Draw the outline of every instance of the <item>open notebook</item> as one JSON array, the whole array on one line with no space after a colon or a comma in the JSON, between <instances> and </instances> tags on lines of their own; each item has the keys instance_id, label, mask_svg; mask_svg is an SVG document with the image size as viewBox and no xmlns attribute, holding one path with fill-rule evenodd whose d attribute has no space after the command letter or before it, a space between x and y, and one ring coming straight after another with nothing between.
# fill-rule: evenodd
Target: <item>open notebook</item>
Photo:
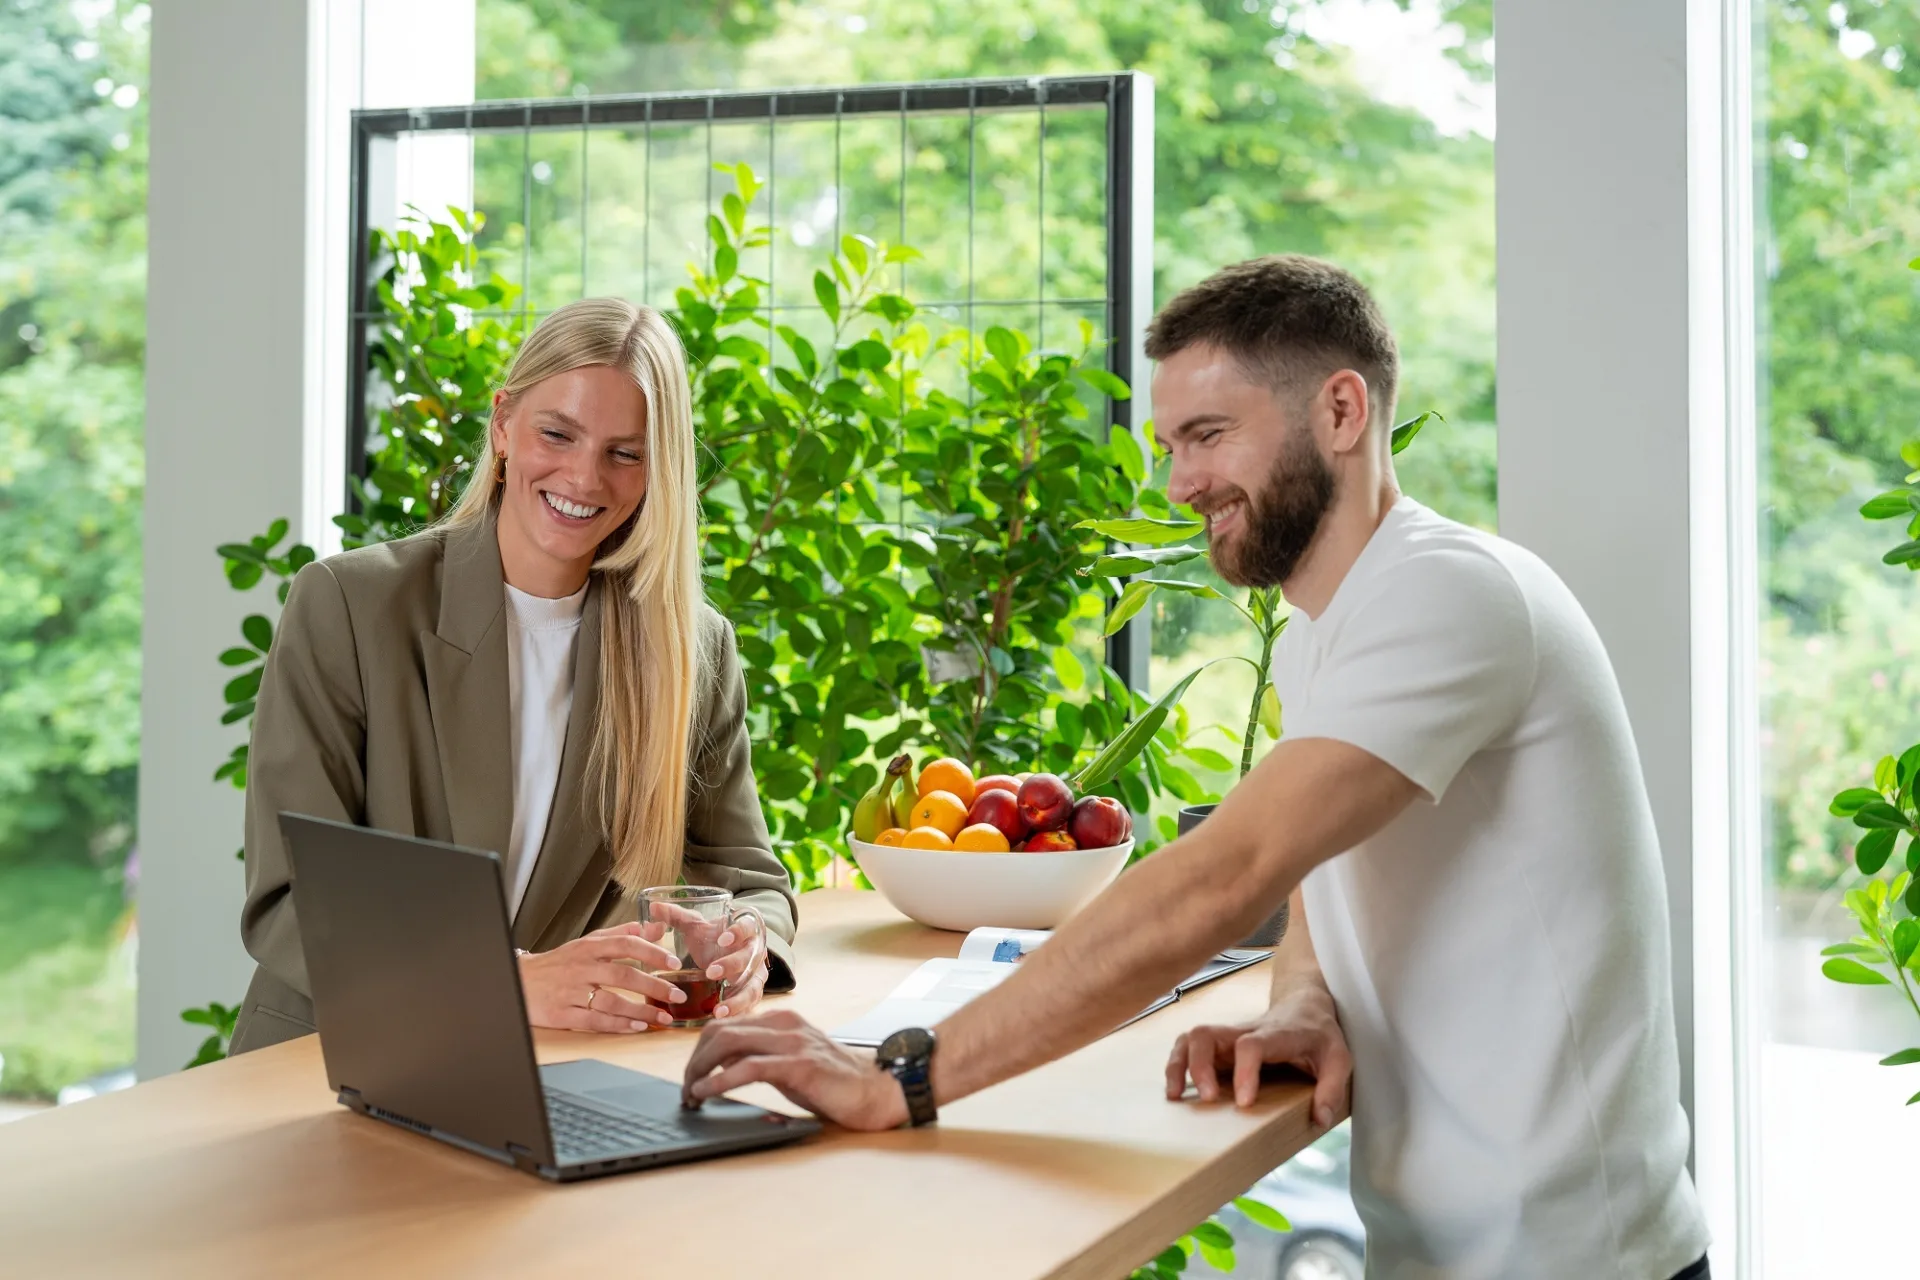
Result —
<instances>
[{"instance_id":1,"label":"open notebook","mask_svg":"<svg viewBox=\"0 0 1920 1280\"><path fill-rule=\"evenodd\" d=\"M907 1027L930 1027L976 996L997 985L1014 971L1021 960L1046 941L1051 931L980 928L969 932L956 959L937 958L924 962L884 1000L865 1015L832 1031L833 1038L848 1045L876 1047L892 1032ZM1184 992L1269 958L1269 951L1247 949L1222 951L1189 978L1120 1025L1127 1025L1178 1000Z\"/></svg>"}]
</instances>

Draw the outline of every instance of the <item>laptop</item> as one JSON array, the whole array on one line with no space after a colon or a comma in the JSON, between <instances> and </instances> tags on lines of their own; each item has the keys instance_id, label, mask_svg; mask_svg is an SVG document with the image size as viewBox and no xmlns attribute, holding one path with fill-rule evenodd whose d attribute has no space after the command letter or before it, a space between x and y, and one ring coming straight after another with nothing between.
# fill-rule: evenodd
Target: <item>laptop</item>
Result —
<instances>
[{"instance_id":1,"label":"laptop","mask_svg":"<svg viewBox=\"0 0 1920 1280\"><path fill-rule=\"evenodd\" d=\"M694 1112L682 1108L680 1084L591 1059L537 1065L514 953L498 859L495 854L285 812L279 816L293 868L292 885L328 1081L342 1104L360 1113L560 1183L771 1147L818 1132L819 1122L714 1098Z\"/></svg>"}]
</instances>

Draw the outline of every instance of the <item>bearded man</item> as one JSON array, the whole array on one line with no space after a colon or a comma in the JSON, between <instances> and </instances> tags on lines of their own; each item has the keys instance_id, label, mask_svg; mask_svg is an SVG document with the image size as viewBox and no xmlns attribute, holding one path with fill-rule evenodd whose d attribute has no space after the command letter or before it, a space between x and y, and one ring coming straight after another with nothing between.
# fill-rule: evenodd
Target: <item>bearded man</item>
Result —
<instances>
[{"instance_id":1,"label":"bearded man","mask_svg":"<svg viewBox=\"0 0 1920 1280\"><path fill-rule=\"evenodd\" d=\"M1690 1132L1680 1100L1663 877L1652 817L1618 685L1596 631L1568 589L1541 560L1513 544L1446 519L1399 493L1389 449L1399 363L1396 344L1374 300L1350 274L1313 258L1277 255L1231 266L1174 298L1148 329L1158 440L1173 458L1168 496L1205 516L1212 564L1229 583L1282 588L1294 611L1274 661L1288 732L1199 828L1131 869L1001 984L930 1030L901 1031L869 1061L782 1009L709 1027L687 1069L690 1102L759 1080L839 1124L866 1129L930 1122L939 1105L1055 1059L1105 1033L1291 899L1293 925L1275 954L1272 1006L1258 1021L1183 1034L1167 1065L1167 1097L1254 1102L1263 1063L1290 1063L1315 1076L1315 1123L1328 1127L1351 1105L1354 1197L1367 1231L1367 1275L1395 1280L1703 1280L1708 1234L1686 1166Z\"/></svg>"}]
</instances>

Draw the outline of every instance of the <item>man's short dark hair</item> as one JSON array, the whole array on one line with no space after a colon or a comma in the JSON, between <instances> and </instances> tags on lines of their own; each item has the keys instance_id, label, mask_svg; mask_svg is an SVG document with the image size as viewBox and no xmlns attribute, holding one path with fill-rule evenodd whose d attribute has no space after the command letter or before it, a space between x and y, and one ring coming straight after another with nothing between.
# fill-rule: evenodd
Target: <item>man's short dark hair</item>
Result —
<instances>
[{"instance_id":1,"label":"man's short dark hair","mask_svg":"<svg viewBox=\"0 0 1920 1280\"><path fill-rule=\"evenodd\" d=\"M1289 395L1315 390L1324 379L1342 368L1352 368L1366 379L1373 422L1389 421L1397 390L1398 362L1396 342L1377 304L1366 288L1346 270L1316 258L1292 254L1266 256L1231 265L1176 295L1151 321L1146 334L1146 355L1160 362L1189 347L1206 344L1226 352L1240 364L1247 377Z\"/></svg>"}]
</instances>

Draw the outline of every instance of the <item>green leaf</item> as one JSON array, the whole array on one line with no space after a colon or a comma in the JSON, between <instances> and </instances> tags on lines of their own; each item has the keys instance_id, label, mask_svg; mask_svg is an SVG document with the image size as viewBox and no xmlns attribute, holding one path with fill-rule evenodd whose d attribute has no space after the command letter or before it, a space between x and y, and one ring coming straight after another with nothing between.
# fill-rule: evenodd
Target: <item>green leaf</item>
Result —
<instances>
[{"instance_id":1,"label":"green leaf","mask_svg":"<svg viewBox=\"0 0 1920 1280\"><path fill-rule=\"evenodd\" d=\"M892 361L892 353L883 343L870 339L863 339L840 353L839 362L843 367L860 368L873 371L885 370Z\"/></svg>"},{"instance_id":2,"label":"green leaf","mask_svg":"<svg viewBox=\"0 0 1920 1280\"><path fill-rule=\"evenodd\" d=\"M1156 585L1152 580L1138 579L1129 582L1108 614L1103 632L1107 636L1113 635L1143 607Z\"/></svg>"},{"instance_id":3,"label":"green leaf","mask_svg":"<svg viewBox=\"0 0 1920 1280\"><path fill-rule=\"evenodd\" d=\"M817 270L814 279L814 290L816 298L829 320L837 324L840 316L840 304L837 286L833 279L823 270Z\"/></svg>"},{"instance_id":4,"label":"green leaf","mask_svg":"<svg viewBox=\"0 0 1920 1280\"><path fill-rule=\"evenodd\" d=\"M1223 754L1210 748L1191 746L1183 748L1183 754L1193 763L1202 768L1215 772L1229 772L1235 767L1232 761Z\"/></svg>"},{"instance_id":5,"label":"green leaf","mask_svg":"<svg viewBox=\"0 0 1920 1280\"><path fill-rule=\"evenodd\" d=\"M1863 828L1874 829L1905 830L1911 825L1908 816L1900 810L1880 799L1862 805L1854 814L1852 819L1855 825Z\"/></svg>"},{"instance_id":6,"label":"green leaf","mask_svg":"<svg viewBox=\"0 0 1920 1280\"><path fill-rule=\"evenodd\" d=\"M1262 1201L1243 1196L1234 1198L1232 1203L1240 1212L1257 1225L1276 1232L1286 1232L1292 1229L1288 1220L1280 1211Z\"/></svg>"},{"instance_id":7,"label":"green leaf","mask_svg":"<svg viewBox=\"0 0 1920 1280\"><path fill-rule=\"evenodd\" d=\"M1211 1245L1216 1248L1231 1248L1234 1242L1231 1233L1222 1225L1217 1222L1209 1220L1201 1223L1194 1228L1191 1234L1197 1243L1204 1245Z\"/></svg>"},{"instance_id":8,"label":"green leaf","mask_svg":"<svg viewBox=\"0 0 1920 1280\"><path fill-rule=\"evenodd\" d=\"M1856 943L1839 943L1828 946L1819 953L1823 956L1859 956L1882 957L1883 953L1877 947Z\"/></svg>"},{"instance_id":9,"label":"green leaf","mask_svg":"<svg viewBox=\"0 0 1920 1280\"><path fill-rule=\"evenodd\" d=\"M714 251L714 276L719 282L724 283L732 279L737 271L738 259L736 250L730 245L721 245Z\"/></svg>"},{"instance_id":10,"label":"green leaf","mask_svg":"<svg viewBox=\"0 0 1920 1280\"><path fill-rule=\"evenodd\" d=\"M1206 584L1174 579L1163 579L1151 578L1136 580L1155 587L1208 599L1220 599L1224 598L1218 590Z\"/></svg>"},{"instance_id":11,"label":"green leaf","mask_svg":"<svg viewBox=\"0 0 1920 1280\"><path fill-rule=\"evenodd\" d=\"M1069 692L1077 692L1085 686L1085 669L1069 645L1061 644L1053 648L1051 658L1052 667L1063 688Z\"/></svg>"},{"instance_id":12,"label":"green leaf","mask_svg":"<svg viewBox=\"0 0 1920 1280\"><path fill-rule=\"evenodd\" d=\"M1866 804L1881 801L1883 798L1880 792L1867 788L1856 787L1843 790L1835 796L1829 807L1830 814L1839 817L1850 817Z\"/></svg>"},{"instance_id":13,"label":"green leaf","mask_svg":"<svg viewBox=\"0 0 1920 1280\"><path fill-rule=\"evenodd\" d=\"M1275 687L1270 683L1262 690L1258 717L1261 725L1271 739L1277 741L1283 734L1282 706Z\"/></svg>"},{"instance_id":14,"label":"green leaf","mask_svg":"<svg viewBox=\"0 0 1920 1280\"><path fill-rule=\"evenodd\" d=\"M260 656L258 652L249 648L234 647L224 650L221 654L219 660L223 665L234 666L247 665L257 660Z\"/></svg>"},{"instance_id":15,"label":"green leaf","mask_svg":"<svg viewBox=\"0 0 1920 1280\"><path fill-rule=\"evenodd\" d=\"M239 561L264 567L267 558L264 552L248 544L242 543L220 544L215 550L224 560Z\"/></svg>"},{"instance_id":16,"label":"green leaf","mask_svg":"<svg viewBox=\"0 0 1920 1280\"><path fill-rule=\"evenodd\" d=\"M1920 946L1920 922L1913 919L1904 919L1896 924L1892 934L1894 959L1896 966L1905 967L1913 956L1917 946Z\"/></svg>"},{"instance_id":17,"label":"green leaf","mask_svg":"<svg viewBox=\"0 0 1920 1280\"><path fill-rule=\"evenodd\" d=\"M1855 863L1863 875L1876 875L1885 865L1892 854L1898 834L1895 830L1879 829L1870 832L1859 840L1855 850Z\"/></svg>"},{"instance_id":18,"label":"green leaf","mask_svg":"<svg viewBox=\"0 0 1920 1280\"><path fill-rule=\"evenodd\" d=\"M1125 401L1131 399L1131 391L1125 381L1107 370L1095 367L1083 367L1078 371L1081 379L1094 389L1110 399L1118 401Z\"/></svg>"},{"instance_id":19,"label":"green leaf","mask_svg":"<svg viewBox=\"0 0 1920 1280\"><path fill-rule=\"evenodd\" d=\"M1197 1252L1206 1263L1219 1272L1231 1275L1236 1269L1236 1258L1232 1246L1222 1247L1205 1241L1197 1242Z\"/></svg>"},{"instance_id":20,"label":"green leaf","mask_svg":"<svg viewBox=\"0 0 1920 1280\"><path fill-rule=\"evenodd\" d=\"M842 237L841 246L842 253L857 274L863 276L868 272L869 258L866 244L857 236L849 234Z\"/></svg>"},{"instance_id":21,"label":"green leaf","mask_svg":"<svg viewBox=\"0 0 1920 1280\"><path fill-rule=\"evenodd\" d=\"M1203 522L1194 520L1164 520L1148 518L1130 517L1126 518L1081 521L1075 525L1075 529L1088 529L1103 536L1119 541L1160 545L1176 542L1195 535L1205 530Z\"/></svg>"},{"instance_id":22,"label":"green leaf","mask_svg":"<svg viewBox=\"0 0 1920 1280\"><path fill-rule=\"evenodd\" d=\"M1170 711L1198 676L1214 663L1225 659L1214 659L1191 671L1137 717L1068 782L1075 794L1083 795L1105 784L1136 758L1165 722Z\"/></svg>"},{"instance_id":23,"label":"green leaf","mask_svg":"<svg viewBox=\"0 0 1920 1280\"><path fill-rule=\"evenodd\" d=\"M1090 575L1098 577L1123 577L1146 571L1152 568L1190 561L1206 554L1202 548L1187 546L1172 546L1155 548L1137 548L1100 557L1088 570Z\"/></svg>"},{"instance_id":24,"label":"green leaf","mask_svg":"<svg viewBox=\"0 0 1920 1280\"><path fill-rule=\"evenodd\" d=\"M1891 985L1890 978L1854 960L1844 957L1828 959L1822 967L1823 974L1833 981L1857 985Z\"/></svg>"},{"instance_id":25,"label":"green leaf","mask_svg":"<svg viewBox=\"0 0 1920 1280\"><path fill-rule=\"evenodd\" d=\"M1911 540L1901 544L1888 552L1882 558L1884 563L1891 565L1900 565L1920 561L1920 540Z\"/></svg>"},{"instance_id":26,"label":"green leaf","mask_svg":"<svg viewBox=\"0 0 1920 1280\"><path fill-rule=\"evenodd\" d=\"M988 328L984 337L984 344L994 360L1010 373L1018 369L1021 357L1021 342L1009 329L996 325Z\"/></svg>"},{"instance_id":27,"label":"green leaf","mask_svg":"<svg viewBox=\"0 0 1920 1280\"><path fill-rule=\"evenodd\" d=\"M1881 793L1891 793L1897 789L1897 760L1891 755L1886 755L1877 762L1874 773L1874 783Z\"/></svg>"},{"instance_id":28,"label":"green leaf","mask_svg":"<svg viewBox=\"0 0 1920 1280\"><path fill-rule=\"evenodd\" d=\"M259 688L262 670L256 669L242 674L226 685L223 694L224 700L229 703L243 702L255 698Z\"/></svg>"},{"instance_id":29,"label":"green leaf","mask_svg":"<svg viewBox=\"0 0 1920 1280\"><path fill-rule=\"evenodd\" d=\"M1881 494L1869 500L1860 507L1860 515L1869 520L1877 520L1908 517L1913 511L1906 489L1896 489Z\"/></svg>"},{"instance_id":30,"label":"green leaf","mask_svg":"<svg viewBox=\"0 0 1920 1280\"><path fill-rule=\"evenodd\" d=\"M744 202L737 193L726 193L722 200L722 208L726 221L736 236L744 234L746 223L746 211Z\"/></svg>"},{"instance_id":31,"label":"green leaf","mask_svg":"<svg viewBox=\"0 0 1920 1280\"><path fill-rule=\"evenodd\" d=\"M274 547L285 537L290 527L288 520L284 518L276 518L270 525L265 535L265 549L270 551Z\"/></svg>"},{"instance_id":32,"label":"green leaf","mask_svg":"<svg viewBox=\"0 0 1920 1280\"><path fill-rule=\"evenodd\" d=\"M242 621L241 628L244 638L258 650L264 653L272 647L273 629L268 619L262 615L254 614L248 616Z\"/></svg>"},{"instance_id":33,"label":"green leaf","mask_svg":"<svg viewBox=\"0 0 1920 1280\"><path fill-rule=\"evenodd\" d=\"M1424 427L1430 419L1445 420L1438 412L1430 410L1407 422L1395 427L1391 436L1391 453L1397 455L1405 450Z\"/></svg>"},{"instance_id":34,"label":"green leaf","mask_svg":"<svg viewBox=\"0 0 1920 1280\"><path fill-rule=\"evenodd\" d=\"M1904 892L1902 900L1910 915L1920 916L1920 876L1916 876L1911 879ZM1909 852L1909 860L1912 861L1912 848Z\"/></svg>"},{"instance_id":35,"label":"green leaf","mask_svg":"<svg viewBox=\"0 0 1920 1280\"><path fill-rule=\"evenodd\" d=\"M1916 775L1920 770L1920 743L1905 749L1896 762L1896 780L1899 791L1903 793L1911 792Z\"/></svg>"},{"instance_id":36,"label":"green leaf","mask_svg":"<svg viewBox=\"0 0 1920 1280\"><path fill-rule=\"evenodd\" d=\"M1888 1066L1897 1066L1913 1064L1920 1061L1920 1048L1910 1048L1898 1052L1881 1059L1879 1065Z\"/></svg>"},{"instance_id":37,"label":"green leaf","mask_svg":"<svg viewBox=\"0 0 1920 1280\"><path fill-rule=\"evenodd\" d=\"M1144 483L1148 472L1146 460L1138 441L1130 430L1123 427L1113 429L1109 438L1116 460L1124 475L1136 485Z\"/></svg>"}]
</instances>

